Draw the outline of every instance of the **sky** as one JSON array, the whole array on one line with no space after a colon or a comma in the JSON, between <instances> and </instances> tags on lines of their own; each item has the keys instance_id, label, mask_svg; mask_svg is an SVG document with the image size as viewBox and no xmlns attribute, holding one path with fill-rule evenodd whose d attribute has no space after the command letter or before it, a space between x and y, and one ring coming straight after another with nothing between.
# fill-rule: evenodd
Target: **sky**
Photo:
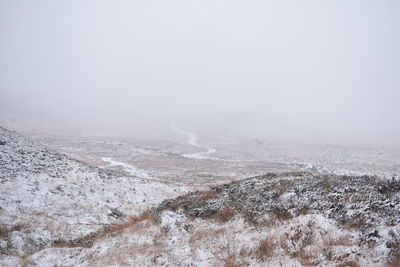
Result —
<instances>
[{"instance_id":1,"label":"sky","mask_svg":"<svg viewBox=\"0 0 400 267\"><path fill-rule=\"evenodd\" d=\"M91 125L104 129L116 127L130 129L152 125L166 126L176 122L192 127L261 134L277 137L303 137L309 140L322 139L364 140L368 142L389 141L400 141L400 16L400 2L396 0L371 1L367 0L241 1L232 0L158 1L101 1L45 1L1 0L0 8L0 114L51 122L61 125Z\"/></svg>"}]
</instances>

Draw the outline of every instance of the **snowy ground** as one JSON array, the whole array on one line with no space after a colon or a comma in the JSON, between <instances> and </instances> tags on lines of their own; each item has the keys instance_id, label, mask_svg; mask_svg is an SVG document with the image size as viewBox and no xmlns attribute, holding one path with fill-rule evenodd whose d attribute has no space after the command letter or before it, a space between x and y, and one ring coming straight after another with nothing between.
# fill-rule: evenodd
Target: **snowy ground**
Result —
<instances>
[{"instance_id":1,"label":"snowy ground","mask_svg":"<svg viewBox=\"0 0 400 267\"><path fill-rule=\"evenodd\" d=\"M77 239L97 231L108 225L124 221L128 215L135 215L153 206L164 199L177 196L188 191L185 186L159 183L123 175L117 172L96 168L70 158L59 153L50 151L18 134L0 128L0 224L2 236L0 243L0 250L5 264L4 254L12 258L28 255L57 241Z\"/></svg>"},{"instance_id":2,"label":"snowy ground","mask_svg":"<svg viewBox=\"0 0 400 267\"><path fill-rule=\"evenodd\" d=\"M400 153L394 149L369 147L348 147L271 142L260 138L215 139L175 127L167 136L118 138L103 136L85 136L36 133L31 136L33 140L0 127L0 265L9 266L277 266L397 266L400 260L400 200L399 171ZM344 177L339 175L365 175L379 175Z\"/></svg>"},{"instance_id":3,"label":"snowy ground","mask_svg":"<svg viewBox=\"0 0 400 267\"><path fill-rule=\"evenodd\" d=\"M201 188L205 185L215 185L266 173L271 172L306 171L325 174L352 175L375 175L388 178L399 176L400 172L400 149L395 147L356 146L311 144L296 142L269 140L258 137L221 137L195 133L189 130L173 126L170 131L155 137L134 136L121 138L105 136L60 135L52 133L36 133L32 135L35 140L51 148L96 166L123 171L127 175L144 175L148 178L171 183L177 182ZM104 159L112 160L114 164L104 161Z\"/></svg>"},{"instance_id":4,"label":"snowy ground","mask_svg":"<svg viewBox=\"0 0 400 267\"><path fill-rule=\"evenodd\" d=\"M212 190L193 193L164 202L150 213L132 218L130 223L122 224L105 234L101 232L89 239L91 244L69 244L45 248L24 259L29 263L44 266L51 266L55 264L62 266L398 266L400 258L400 205L400 181L381 181L371 177L327 177L301 173L292 173L278 176L271 175L253 178L219 187ZM331 187L337 186L330 194L323 192ZM359 188L360 192L349 196L349 192ZM365 221L357 220L359 214L363 214ZM364 191L371 191L370 196Z\"/></svg>"}]
</instances>

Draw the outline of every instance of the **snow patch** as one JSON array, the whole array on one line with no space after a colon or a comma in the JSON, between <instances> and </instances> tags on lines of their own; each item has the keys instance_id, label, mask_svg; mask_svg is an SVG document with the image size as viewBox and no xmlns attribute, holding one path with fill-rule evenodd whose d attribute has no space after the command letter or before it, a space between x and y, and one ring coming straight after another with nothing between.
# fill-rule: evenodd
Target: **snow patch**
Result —
<instances>
[{"instance_id":1,"label":"snow patch","mask_svg":"<svg viewBox=\"0 0 400 267\"><path fill-rule=\"evenodd\" d=\"M336 169L330 168L319 163L307 163L303 164L300 164L302 169L306 171L315 171L322 174L346 175L349 176L361 176L366 175L370 176L375 175L372 173L367 171L365 172L348 170L346 169Z\"/></svg>"},{"instance_id":2,"label":"snow patch","mask_svg":"<svg viewBox=\"0 0 400 267\"><path fill-rule=\"evenodd\" d=\"M106 162L111 164L110 165L105 167L111 167L118 166L124 168L122 169L132 175L142 178L148 178L150 177L148 173L147 172L132 165L128 164L124 162L116 161L109 157L104 157L103 156L102 161Z\"/></svg>"}]
</instances>

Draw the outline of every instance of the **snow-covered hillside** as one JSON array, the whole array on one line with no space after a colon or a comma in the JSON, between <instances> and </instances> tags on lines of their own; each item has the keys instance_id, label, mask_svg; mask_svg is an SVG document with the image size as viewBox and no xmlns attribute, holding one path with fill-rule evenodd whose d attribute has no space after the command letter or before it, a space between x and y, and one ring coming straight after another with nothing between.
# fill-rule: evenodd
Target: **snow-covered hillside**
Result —
<instances>
[{"instance_id":1,"label":"snow-covered hillside","mask_svg":"<svg viewBox=\"0 0 400 267\"><path fill-rule=\"evenodd\" d=\"M399 181L385 181L370 177L315 176L308 173L288 173L277 175L271 174L252 178L217 187L207 191L199 191L165 201L150 212L131 218L129 223L116 225L105 232L100 231L76 243L69 243L51 247L41 250L27 258L28 262L43 266L222 266L228 267L237 266L350 266L397 266L400 261L399 190L400 185Z\"/></svg>"},{"instance_id":2,"label":"snow-covered hillside","mask_svg":"<svg viewBox=\"0 0 400 267\"><path fill-rule=\"evenodd\" d=\"M175 184L167 184L126 176L119 172L93 167L62 154L51 151L18 134L0 128L0 265L9 266L221 266L229 267L244 266L391 266L400 266L400 182L397 177L385 179L374 176L351 176L310 172L286 172L265 174L213 187L209 190L190 192L190 188ZM138 171L129 165L122 166L133 170Z\"/></svg>"},{"instance_id":3,"label":"snow-covered hillside","mask_svg":"<svg viewBox=\"0 0 400 267\"><path fill-rule=\"evenodd\" d=\"M128 215L135 215L158 203L164 199L174 197L183 193L187 192L187 188L177 185L170 185L125 176L116 172L96 168L49 150L16 133L0 128L0 263L11 266L19 262L21 257L25 257L56 242L75 240L115 223L126 221Z\"/></svg>"}]
</instances>

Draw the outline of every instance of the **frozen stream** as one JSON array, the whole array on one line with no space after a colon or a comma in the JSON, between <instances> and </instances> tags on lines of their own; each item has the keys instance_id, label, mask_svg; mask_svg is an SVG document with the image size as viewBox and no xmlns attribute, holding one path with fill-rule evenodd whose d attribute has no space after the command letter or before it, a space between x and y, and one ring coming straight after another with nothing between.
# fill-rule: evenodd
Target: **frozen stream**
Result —
<instances>
[{"instance_id":1,"label":"frozen stream","mask_svg":"<svg viewBox=\"0 0 400 267\"><path fill-rule=\"evenodd\" d=\"M199 137L193 133L180 129L173 125L172 128L174 131L180 134L188 136L187 137L187 143L190 145L206 150L205 152L189 153L181 154L182 157L196 159L217 159L209 156L209 155L215 153L216 149L203 146L198 143L199 139Z\"/></svg>"},{"instance_id":2,"label":"frozen stream","mask_svg":"<svg viewBox=\"0 0 400 267\"><path fill-rule=\"evenodd\" d=\"M131 174L132 175L142 178L149 178L149 176L147 172L127 163L123 162L116 161L109 157L103 157L102 160L103 161L111 164L107 166L104 167L112 167L117 166L122 167L123 170Z\"/></svg>"}]
</instances>

